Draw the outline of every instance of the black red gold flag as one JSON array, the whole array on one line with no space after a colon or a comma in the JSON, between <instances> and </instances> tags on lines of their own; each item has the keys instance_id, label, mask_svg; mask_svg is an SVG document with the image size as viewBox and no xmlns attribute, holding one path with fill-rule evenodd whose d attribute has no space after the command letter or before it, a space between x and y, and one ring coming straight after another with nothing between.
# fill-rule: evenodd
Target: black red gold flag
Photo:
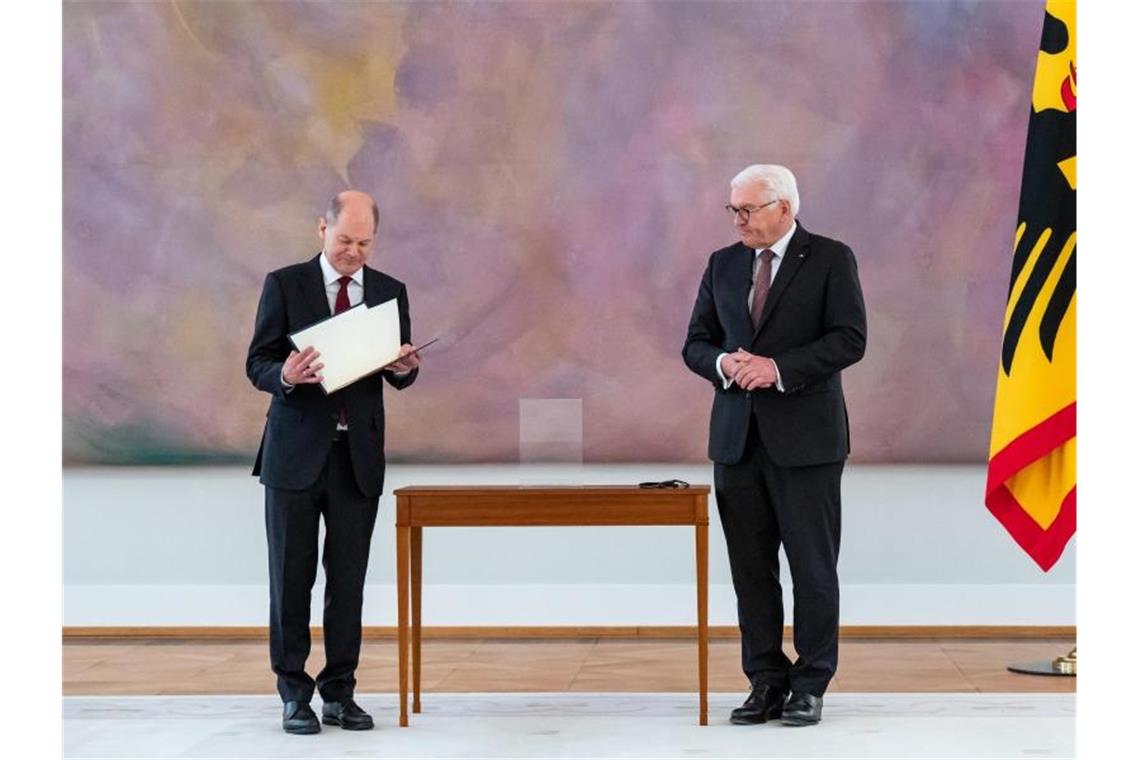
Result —
<instances>
[{"instance_id":1,"label":"black red gold flag","mask_svg":"<svg viewBox=\"0 0 1140 760\"><path fill-rule=\"evenodd\" d=\"M1043 570L1051 569L1076 529L1076 0L1048 0L1035 76L1012 265L996 391L985 500L987 507L1015 540Z\"/></svg>"}]
</instances>

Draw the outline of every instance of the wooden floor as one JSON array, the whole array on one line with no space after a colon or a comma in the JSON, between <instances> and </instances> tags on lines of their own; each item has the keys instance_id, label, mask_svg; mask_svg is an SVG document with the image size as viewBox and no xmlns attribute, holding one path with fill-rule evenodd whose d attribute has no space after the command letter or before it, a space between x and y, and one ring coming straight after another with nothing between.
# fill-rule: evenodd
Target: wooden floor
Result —
<instances>
[{"instance_id":1,"label":"wooden floor","mask_svg":"<svg viewBox=\"0 0 1140 760\"><path fill-rule=\"evenodd\" d=\"M587 638L550 640L428 639L422 643L424 692L536 691L629 692L687 692L697 690L696 642L672 639ZM1005 670L1008 663L1051 659L1072 650L1073 640L923 639L842 639L839 670L829 690L853 692L1074 692L1077 679L1020 675ZM275 678L270 671L266 641L68 640L63 645L63 695L275 694ZM365 640L357 678L360 693L396 692L398 680L396 645L392 640ZM713 639L709 648L709 689L715 692L745 692L747 684L740 670L739 640ZM316 640L308 671L317 674L323 663L322 641Z\"/></svg>"}]
</instances>

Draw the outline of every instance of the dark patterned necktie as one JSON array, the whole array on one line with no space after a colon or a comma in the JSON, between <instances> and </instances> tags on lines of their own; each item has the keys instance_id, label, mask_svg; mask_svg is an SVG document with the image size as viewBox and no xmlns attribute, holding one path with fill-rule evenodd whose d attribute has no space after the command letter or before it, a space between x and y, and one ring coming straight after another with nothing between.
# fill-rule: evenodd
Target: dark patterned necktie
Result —
<instances>
[{"instance_id":1,"label":"dark patterned necktie","mask_svg":"<svg viewBox=\"0 0 1140 760\"><path fill-rule=\"evenodd\" d=\"M765 248L760 254L761 262L756 277L751 313L753 326L755 330L759 325L768 293L770 289L771 280L772 262L774 251Z\"/></svg>"},{"instance_id":2,"label":"dark patterned necktie","mask_svg":"<svg viewBox=\"0 0 1140 760\"><path fill-rule=\"evenodd\" d=\"M348 276L343 276L338 279L340 287L335 300L334 314L339 314L349 308L348 285L352 278ZM347 426L347 414L342 395L339 417L339 424L342 426Z\"/></svg>"}]
</instances>

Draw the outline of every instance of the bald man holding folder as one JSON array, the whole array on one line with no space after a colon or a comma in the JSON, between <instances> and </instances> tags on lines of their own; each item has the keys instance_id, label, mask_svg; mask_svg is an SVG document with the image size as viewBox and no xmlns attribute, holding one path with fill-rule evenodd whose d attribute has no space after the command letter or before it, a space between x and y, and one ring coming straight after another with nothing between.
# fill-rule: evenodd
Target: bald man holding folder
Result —
<instances>
[{"instance_id":1,"label":"bald man holding folder","mask_svg":"<svg viewBox=\"0 0 1140 760\"><path fill-rule=\"evenodd\" d=\"M362 596L372 533L385 476L383 382L402 390L416 380L420 360L411 343L407 292L404 284L366 265L380 216L374 200L364 192L346 191L335 196L317 227L324 248L314 259L273 271L265 279L246 364L247 375L255 387L271 395L261 446L253 470L265 487L265 509L270 575L270 659L283 705L283 730L297 734L318 733L322 722L355 731L373 728L372 718L353 700L361 639ZM319 353L309 346L296 351L288 336L362 302L372 307L393 299L398 303L401 358L381 372L368 375L328 395L320 387L323 365ZM322 560L326 580L323 623L326 664L315 679L304 670L310 650L310 596L317 574L319 522L326 523ZM323 701L321 722L309 705L316 689Z\"/></svg>"}]
</instances>

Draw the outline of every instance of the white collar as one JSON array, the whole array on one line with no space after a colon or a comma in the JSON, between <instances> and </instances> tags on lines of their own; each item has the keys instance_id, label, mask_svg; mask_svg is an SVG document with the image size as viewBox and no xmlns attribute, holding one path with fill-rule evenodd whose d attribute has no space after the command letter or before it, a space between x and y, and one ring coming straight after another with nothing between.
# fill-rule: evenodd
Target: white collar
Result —
<instances>
[{"instance_id":1,"label":"white collar","mask_svg":"<svg viewBox=\"0 0 1140 760\"><path fill-rule=\"evenodd\" d=\"M320 265L322 270L325 285L328 286L338 281L342 275L336 271L328 260L323 250L319 256ZM363 266L350 276L354 282L363 287Z\"/></svg>"},{"instance_id":2,"label":"white collar","mask_svg":"<svg viewBox=\"0 0 1140 760\"><path fill-rule=\"evenodd\" d=\"M765 249L773 251L774 257L782 260L792 237L797 229L798 223L794 221L792 226L783 236L770 246L764 248L754 249L757 255Z\"/></svg>"}]
</instances>

